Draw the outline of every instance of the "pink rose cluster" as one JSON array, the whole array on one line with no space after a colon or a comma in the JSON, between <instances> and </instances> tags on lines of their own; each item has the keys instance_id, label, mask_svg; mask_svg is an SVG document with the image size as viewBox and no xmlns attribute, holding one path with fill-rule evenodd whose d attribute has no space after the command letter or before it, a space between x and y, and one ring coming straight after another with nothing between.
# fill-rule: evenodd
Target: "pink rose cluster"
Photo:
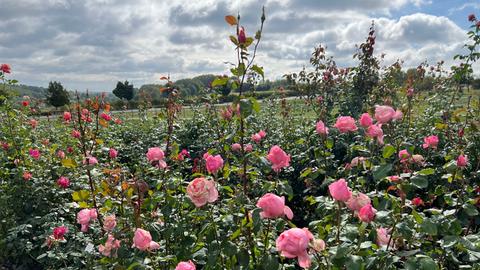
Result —
<instances>
[{"instance_id":1,"label":"pink rose cluster","mask_svg":"<svg viewBox=\"0 0 480 270\"><path fill-rule=\"evenodd\" d=\"M152 165L162 169L165 169L167 166L166 162L164 160L165 155L162 149L158 147L151 147L153 148L149 148L146 154L146 156L148 160Z\"/></svg>"},{"instance_id":2,"label":"pink rose cluster","mask_svg":"<svg viewBox=\"0 0 480 270\"><path fill-rule=\"evenodd\" d=\"M188 196L193 203L197 207L201 207L206 204L215 202L218 198L219 195L213 180L208 180L202 177L200 178L196 178L192 181L189 184L186 191Z\"/></svg>"},{"instance_id":3,"label":"pink rose cluster","mask_svg":"<svg viewBox=\"0 0 480 270\"><path fill-rule=\"evenodd\" d=\"M203 159L205 160L206 164L206 168L209 173L214 174L215 174L223 167L224 163L224 162L221 156L219 155L214 155L216 156L210 155L208 152L203 155Z\"/></svg>"},{"instance_id":4,"label":"pink rose cluster","mask_svg":"<svg viewBox=\"0 0 480 270\"><path fill-rule=\"evenodd\" d=\"M81 231L83 232L87 232L91 221L96 220L97 218L97 213L96 209L82 209L81 211L77 213L77 224L78 222L81 226Z\"/></svg>"},{"instance_id":5,"label":"pink rose cluster","mask_svg":"<svg viewBox=\"0 0 480 270\"><path fill-rule=\"evenodd\" d=\"M270 150L267 156L267 158L270 162L272 165L272 169L277 173L281 171L281 169L290 166L290 156L285 153L278 145L274 145Z\"/></svg>"},{"instance_id":6,"label":"pink rose cluster","mask_svg":"<svg viewBox=\"0 0 480 270\"><path fill-rule=\"evenodd\" d=\"M266 132L264 130L260 130L258 133L252 134L251 139L253 141L258 144L259 143L266 137Z\"/></svg>"},{"instance_id":7,"label":"pink rose cluster","mask_svg":"<svg viewBox=\"0 0 480 270\"><path fill-rule=\"evenodd\" d=\"M116 251L117 253L118 248L120 248L120 240L115 239L113 235L112 234L108 234L108 237L104 245L100 244L98 247L99 252L104 256L109 257L114 256L112 257L116 257L117 256Z\"/></svg>"}]
</instances>

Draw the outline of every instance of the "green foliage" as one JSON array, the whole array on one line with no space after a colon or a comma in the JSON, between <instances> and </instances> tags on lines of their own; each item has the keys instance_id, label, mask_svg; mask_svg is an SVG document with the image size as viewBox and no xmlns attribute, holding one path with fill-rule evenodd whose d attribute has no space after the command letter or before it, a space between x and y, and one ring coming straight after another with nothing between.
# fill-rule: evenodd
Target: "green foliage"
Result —
<instances>
[{"instance_id":1,"label":"green foliage","mask_svg":"<svg viewBox=\"0 0 480 270\"><path fill-rule=\"evenodd\" d=\"M52 81L54 82L50 82L47 91L46 97L47 103L55 107L60 107L66 105L70 103L69 94L68 92L63 86L60 82Z\"/></svg>"},{"instance_id":2,"label":"green foliage","mask_svg":"<svg viewBox=\"0 0 480 270\"><path fill-rule=\"evenodd\" d=\"M133 84L129 84L129 82L128 81L122 82L118 81L116 87L113 91L113 94L118 97L118 98L127 100L128 101L132 100L134 96L134 88Z\"/></svg>"}]
</instances>

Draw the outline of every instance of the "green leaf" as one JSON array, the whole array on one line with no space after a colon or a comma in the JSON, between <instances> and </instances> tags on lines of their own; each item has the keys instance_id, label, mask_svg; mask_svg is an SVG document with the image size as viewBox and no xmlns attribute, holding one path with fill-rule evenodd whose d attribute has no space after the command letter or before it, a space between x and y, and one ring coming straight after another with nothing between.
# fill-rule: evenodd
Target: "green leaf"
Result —
<instances>
[{"instance_id":1,"label":"green leaf","mask_svg":"<svg viewBox=\"0 0 480 270\"><path fill-rule=\"evenodd\" d=\"M333 139L329 138L325 141L325 145L327 149L332 149L334 144L334 143Z\"/></svg>"},{"instance_id":2,"label":"green leaf","mask_svg":"<svg viewBox=\"0 0 480 270\"><path fill-rule=\"evenodd\" d=\"M477 216L479 213L476 207L475 206L470 204L467 204L463 206L463 210L464 209L466 214L469 216Z\"/></svg>"},{"instance_id":3,"label":"green leaf","mask_svg":"<svg viewBox=\"0 0 480 270\"><path fill-rule=\"evenodd\" d=\"M418 174L423 176L430 175L434 174L435 173L435 169L431 168L428 168L424 169L418 172Z\"/></svg>"},{"instance_id":4,"label":"green leaf","mask_svg":"<svg viewBox=\"0 0 480 270\"><path fill-rule=\"evenodd\" d=\"M428 185L428 179L422 176L421 176L418 175L411 178L411 182L415 187L420 188L426 188Z\"/></svg>"},{"instance_id":5,"label":"green leaf","mask_svg":"<svg viewBox=\"0 0 480 270\"><path fill-rule=\"evenodd\" d=\"M256 112L258 113L260 110L260 104L255 98L251 97L249 99L252 103L252 109Z\"/></svg>"},{"instance_id":6,"label":"green leaf","mask_svg":"<svg viewBox=\"0 0 480 270\"><path fill-rule=\"evenodd\" d=\"M373 172L373 177L375 180L379 180L389 175L390 172L392 168L392 164L388 163L389 164L384 164L379 166L375 166L375 168Z\"/></svg>"},{"instance_id":7,"label":"green leaf","mask_svg":"<svg viewBox=\"0 0 480 270\"><path fill-rule=\"evenodd\" d=\"M423 257L425 258L420 259L420 270L434 270L438 269L438 267L434 260L432 258L428 257Z\"/></svg>"},{"instance_id":8,"label":"green leaf","mask_svg":"<svg viewBox=\"0 0 480 270\"><path fill-rule=\"evenodd\" d=\"M237 255L237 259L240 265L245 266L243 267L248 267L249 263L249 255L248 251L244 248L243 247Z\"/></svg>"},{"instance_id":9,"label":"green leaf","mask_svg":"<svg viewBox=\"0 0 480 270\"><path fill-rule=\"evenodd\" d=\"M221 86L222 86L226 85L229 79L228 77L217 77L211 84L212 87Z\"/></svg>"},{"instance_id":10,"label":"green leaf","mask_svg":"<svg viewBox=\"0 0 480 270\"><path fill-rule=\"evenodd\" d=\"M248 116L252 113L253 108L253 104L251 100L249 99L243 99L241 100L240 101L240 110L242 117L246 118Z\"/></svg>"},{"instance_id":11,"label":"green leaf","mask_svg":"<svg viewBox=\"0 0 480 270\"><path fill-rule=\"evenodd\" d=\"M264 74L263 67L260 67L256 65L254 65L250 68L258 74L262 76L262 78L264 78Z\"/></svg>"},{"instance_id":12,"label":"green leaf","mask_svg":"<svg viewBox=\"0 0 480 270\"><path fill-rule=\"evenodd\" d=\"M421 226L422 231L432 236L437 235L438 232L437 225L434 223L429 219L425 219Z\"/></svg>"},{"instance_id":13,"label":"green leaf","mask_svg":"<svg viewBox=\"0 0 480 270\"><path fill-rule=\"evenodd\" d=\"M388 158L392 156L395 152L395 150L396 150L394 146L390 145L386 145L383 149L383 154L381 155L385 158Z\"/></svg>"}]
</instances>

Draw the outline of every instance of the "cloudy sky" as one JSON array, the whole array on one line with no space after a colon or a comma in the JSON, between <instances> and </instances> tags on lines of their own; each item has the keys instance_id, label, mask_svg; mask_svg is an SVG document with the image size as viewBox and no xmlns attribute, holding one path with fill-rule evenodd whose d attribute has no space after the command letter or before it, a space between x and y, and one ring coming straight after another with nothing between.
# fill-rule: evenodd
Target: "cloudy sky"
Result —
<instances>
[{"instance_id":1,"label":"cloudy sky","mask_svg":"<svg viewBox=\"0 0 480 270\"><path fill-rule=\"evenodd\" d=\"M307 64L313 47L318 44L326 44L328 53L334 56L339 66L355 65L352 55L356 45L365 40L371 20L375 20L377 27L377 53L385 53L384 65L390 64L397 59L404 59L405 67L417 65L426 60L431 63L444 59L450 65L452 56L462 51L469 25L466 18L471 12L480 17L480 2L474 0L228 0L0 0L0 63L10 63L13 71L12 76L24 84L46 86L50 80L60 81L69 89L101 91L111 91L119 80L130 80L137 86L147 83L159 83L158 77L170 73L173 80L205 73L223 74L229 67L224 63L235 59L234 49L227 38L234 30L225 23L223 16L240 12L247 34L253 35L259 25L262 5L265 5L267 18L264 29L263 41L259 47L258 64L265 67L266 77L275 79L286 73L297 71Z\"/></svg>"}]
</instances>

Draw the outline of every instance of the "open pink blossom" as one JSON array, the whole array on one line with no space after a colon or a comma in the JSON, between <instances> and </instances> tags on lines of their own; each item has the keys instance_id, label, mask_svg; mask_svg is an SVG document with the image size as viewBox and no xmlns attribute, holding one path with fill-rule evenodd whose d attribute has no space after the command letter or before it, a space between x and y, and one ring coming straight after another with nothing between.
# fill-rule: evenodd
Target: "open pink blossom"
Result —
<instances>
[{"instance_id":1,"label":"open pink blossom","mask_svg":"<svg viewBox=\"0 0 480 270\"><path fill-rule=\"evenodd\" d=\"M361 116L359 121L361 126L365 128L367 128L373 124L373 120L370 115L369 113L363 113Z\"/></svg>"},{"instance_id":2,"label":"open pink blossom","mask_svg":"<svg viewBox=\"0 0 480 270\"><path fill-rule=\"evenodd\" d=\"M369 223L374 220L377 211L373 208L371 204L369 203L364 206L359 210L358 215L359 219L364 222Z\"/></svg>"},{"instance_id":3,"label":"open pink blossom","mask_svg":"<svg viewBox=\"0 0 480 270\"><path fill-rule=\"evenodd\" d=\"M118 151L116 149L112 148L110 148L109 151L109 156L111 159L115 159L118 155Z\"/></svg>"},{"instance_id":4,"label":"open pink blossom","mask_svg":"<svg viewBox=\"0 0 480 270\"><path fill-rule=\"evenodd\" d=\"M69 122L72 118L72 116L70 112L66 111L63 113L63 117L64 121Z\"/></svg>"},{"instance_id":5,"label":"open pink blossom","mask_svg":"<svg viewBox=\"0 0 480 270\"><path fill-rule=\"evenodd\" d=\"M196 270L196 267L194 263L190 260L188 262L184 262L184 261L179 263L176 267L175 270Z\"/></svg>"},{"instance_id":6,"label":"open pink blossom","mask_svg":"<svg viewBox=\"0 0 480 270\"><path fill-rule=\"evenodd\" d=\"M116 252L120 246L120 240L116 240L112 234L109 234L107 239L105 243L105 245L100 244L98 247L99 252L104 256L109 257L113 256L116 257Z\"/></svg>"},{"instance_id":7,"label":"open pink blossom","mask_svg":"<svg viewBox=\"0 0 480 270\"><path fill-rule=\"evenodd\" d=\"M423 206L424 204L424 202L420 197L416 197L411 200L412 204L418 207L419 206Z\"/></svg>"},{"instance_id":8,"label":"open pink blossom","mask_svg":"<svg viewBox=\"0 0 480 270\"><path fill-rule=\"evenodd\" d=\"M38 123L38 121L34 119L30 119L29 122L29 123L33 130L34 129L37 127Z\"/></svg>"},{"instance_id":9,"label":"open pink blossom","mask_svg":"<svg viewBox=\"0 0 480 270\"><path fill-rule=\"evenodd\" d=\"M80 131L76 130L73 130L71 134L72 136L72 137L76 138L80 138L81 134Z\"/></svg>"},{"instance_id":10,"label":"open pink blossom","mask_svg":"<svg viewBox=\"0 0 480 270\"><path fill-rule=\"evenodd\" d=\"M251 144L247 144L244 146L245 152L251 152L253 149L253 145Z\"/></svg>"},{"instance_id":11,"label":"open pink blossom","mask_svg":"<svg viewBox=\"0 0 480 270\"><path fill-rule=\"evenodd\" d=\"M62 176L57 180L57 184L61 187L64 188L64 189L69 187L70 183L70 180L66 177Z\"/></svg>"},{"instance_id":12,"label":"open pink blossom","mask_svg":"<svg viewBox=\"0 0 480 270\"><path fill-rule=\"evenodd\" d=\"M402 149L404 150L399 151L398 156L401 160L402 161L406 161L410 158L410 154L406 149Z\"/></svg>"},{"instance_id":13,"label":"open pink blossom","mask_svg":"<svg viewBox=\"0 0 480 270\"><path fill-rule=\"evenodd\" d=\"M366 205L371 203L371 201L369 197L363 193L359 192L358 194L353 194L350 199L346 202L347 207L351 210L355 212L361 211L359 210Z\"/></svg>"},{"instance_id":14,"label":"open pink blossom","mask_svg":"<svg viewBox=\"0 0 480 270\"><path fill-rule=\"evenodd\" d=\"M293 219L293 212L289 207L285 205L285 200L284 196L281 197L271 193L267 193L260 198L257 203L256 206L262 209L260 216L263 218L277 218L285 216L289 219Z\"/></svg>"},{"instance_id":15,"label":"open pink blossom","mask_svg":"<svg viewBox=\"0 0 480 270\"><path fill-rule=\"evenodd\" d=\"M0 71L3 73L8 74L6 73L11 73L11 68L9 64L1 64L0 67Z\"/></svg>"},{"instance_id":16,"label":"open pink blossom","mask_svg":"<svg viewBox=\"0 0 480 270\"><path fill-rule=\"evenodd\" d=\"M376 241L378 246L387 246L390 241L391 235L390 237L389 231L385 228L384 228L381 227L376 229L377 237Z\"/></svg>"},{"instance_id":17,"label":"open pink blossom","mask_svg":"<svg viewBox=\"0 0 480 270\"><path fill-rule=\"evenodd\" d=\"M104 219L104 221L103 226L104 230L109 231L113 231L113 230L116 226L116 217L113 213L112 215L106 216Z\"/></svg>"},{"instance_id":18,"label":"open pink blossom","mask_svg":"<svg viewBox=\"0 0 480 270\"><path fill-rule=\"evenodd\" d=\"M351 198L352 194L352 193L348 187L346 181L342 178L332 183L328 186L330 195L336 200L345 202L349 200Z\"/></svg>"},{"instance_id":19,"label":"open pink blossom","mask_svg":"<svg viewBox=\"0 0 480 270\"><path fill-rule=\"evenodd\" d=\"M202 177L203 178L196 178L190 182L187 188L187 194L196 207L201 207L206 204L215 202L218 198L218 192L216 188L214 180L208 180Z\"/></svg>"},{"instance_id":20,"label":"open pink blossom","mask_svg":"<svg viewBox=\"0 0 480 270\"><path fill-rule=\"evenodd\" d=\"M392 120L395 114L395 110L392 107L388 106L381 106L377 105L375 109L375 119L380 123L387 123Z\"/></svg>"},{"instance_id":21,"label":"open pink blossom","mask_svg":"<svg viewBox=\"0 0 480 270\"><path fill-rule=\"evenodd\" d=\"M53 233L54 239L59 240L64 240L64 237L67 232L68 234L68 228L65 226L60 226L55 228L54 227Z\"/></svg>"},{"instance_id":22,"label":"open pink blossom","mask_svg":"<svg viewBox=\"0 0 480 270\"><path fill-rule=\"evenodd\" d=\"M167 167L167 165L165 161L164 160L164 153L161 148L157 147L151 147L153 148L149 148L146 154L146 156L149 162L153 165L163 169Z\"/></svg>"},{"instance_id":23,"label":"open pink blossom","mask_svg":"<svg viewBox=\"0 0 480 270\"><path fill-rule=\"evenodd\" d=\"M351 132L358 130L358 129L355 123L355 119L349 116L341 116L339 117L338 117L334 126L336 128L342 133Z\"/></svg>"},{"instance_id":24,"label":"open pink blossom","mask_svg":"<svg viewBox=\"0 0 480 270\"><path fill-rule=\"evenodd\" d=\"M27 171L23 173L22 178L26 181L30 180L32 176L33 175L29 172Z\"/></svg>"},{"instance_id":25,"label":"open pink blossom","mask_svg":"<svg viewBox=\"0 0 480 270\"><path fill-rule=\"evenodd\" d=\"M465 155L462 154L458 156L456 163L457 166L461 168L465 168L468 164L468 157Z\"/></svg>"},{"instance_id":26,"label":"open pink blossom","mask_svg":"<svg viewBox=\"0 0 480 270\"><path fill-rule=\"evenodd\" d=\"M323 241L325 240L320 239L317 239L313 240L312 248L317 252L321 252L321 251L325 250L326 246L325 242Z\"/></svg>"},{"instance_id":27,"label":"open pink blossom","mask_svg":"<svg viewBox=\"0 0 480 270\"><path fill-rule=\"evenodd\" d=\"M424 140L424 144L422 146L424 149L429 148L436 149L439 142L439 140L437 136L435 135L430 135L432 136L425 137Z\"/></svg>"},{"instance_id":28,"label":"open pink blossom","mask_svg":"<svg viewBox=\"0 0 480 270\"><path fill-rule=\"evenodd\" d=\"M299 228L293 228L286 231L282 232L276 240L276 246L277 250L281 253L281 255L287 258L298 258L299 265L303 268L309 268L311 265L311 259L308 253L309 242L314 239L312 233L306 228L301 229Z\"/></svg>"},{"instance_id":29,"label":"open pink blossom","mask_svg":"<svg viewBox=\"0 0 480 270\"><path fill-rule=\"evenodd\" d=\"M106 121L110 121L112 119L110 115L106 113L101 113L100 117Z\"/></svg>"},{"instance_id":30,"label":"open pink blossom","mask_svg":"<svg viewBox=\"0 0 480 270\"><path fill-rule=\"evenodd\" d=\"M98 164L98 160L94 157L92 156L88 156L84 158L83 163L85 165L93 165L91 166Z\"/></svg>"},{"instance_id":31,"label":"open pink blossom","mask_svg":"<svg viewBox=\"0 0 480 270\"><path fill-rule=\"evenodd\" d=\"M262 137L257 133L253 134L252 133L251 140L254 141L256 143L260 143L262 139Z\"/></svg>"},{"instance_id":32,"label":"open pink blossom","mask_svg":"<svg viewBox=\"0 0 480 270\"><path fill-rule=\"evenodd\" d=\"M239 143L235 143L231 145L231 147L232 151L239 152L241 149L241 145Z\"/></svg>"},{"instance_id":33,"label":"open pink blossom","mask_svg":"<svg viewBox=\"0 0 480 270\"><path fill-rule=\"evenodd\" d=\"M81 231L83 232L87 232L89 227L90 222L97 219L97 213L96 209L83 209L77 213L77 224L78 222L81 226Z\"/></svg>"},{"instance_id":34,"label":"open pink blossom","mask_svg":"<svg viewBox=\"0 0 480 270\"><path fill-rule=\"evenodd\" d=\"M143 229L137 228L134 234L133 242L133 246L131 247L135 247L140 250L145 251L151 251L160 248L160 246L157 242L153 241L150 232Z\"/></svg>"},{"instance_id":35,"label":"open pink blossom","mask_svg":"<svg viewBox=\"0 0 480 270\"><path fill-rule=\"evenodd\" d=\"M363 165L364 163L367 159L368 158L363 157L359 156L361 157L356 157L351 160L350 165L352 167L357 167L359 165Z\"/></svg>"},{"instance_id":36,"label":"open pink blossom","mask_svg":"<svg viewBox=\"0 0 480 270\"><path fill-rule=\"evenodd\" d=\"M256 134L260 135L260 136L263 140L266 136L266 132L263 130L261 130Z\"/></svg>"},{"instance_id":37,"label":"open pink blossom","mask_svg":"<svg viewBox=\"0 0 480 270\"><path fill-rule=\"evenodd\" d=\"M33 158L38 160L40 158L40 154L41 155L39 150L37 149L30 149L29 151L29 155Z\"/></svg>"},{"instance_id":38,"label":"open pink blossom","mask_svg":"<svg viewBox=\"0 0 480 270\"><path fill-rule=\"evenodd\" d=\"M290 165L290 156L285 153L278 145L274 145L270 150L268 156L267 154L267 158L272 164L272 168L276 173L280 172L282 168L287 167Z\"/></svg>"},{"instance_id":39,"label":"open pink blossom","mask_svg":"<svg viewBox=\"0 0 480 270\"><path fill-rule=\"evenodd\" d=\"M210 155L206 158L206 168L208 172L214 174L216 173L223 167L224 163L224 162L221 156L219 155L214 155L216 156Z\"/></svg>"},{"instance_id":40,"label":"open pink blossom","mask_svg":"<svg viewBox=\"0 0 480 270\"><path fill-rule=\"evenodd\" d=\"M366 135L369 137L378 139L377 140L378 144L383 145L384 143L383 139L384 135L381 125L370 125L367 130Z\"/></svg>"},{"instance_id":41,"label":"open pink blossom","mask_svg":"<svg viewBox=\"0 0 480 270\"><path fill-rule=\"evenodd\" d=\"M65 157L66 156L64 151L60 150L58 150L57 153L57 157L61 158L59 159L64 159Z\"/></svg>"},{"instance_id":42,"label":"open pink blossom","mask_svg":"<svg viewBox=\"0 0 480 270\"><path fill-rule=\"evenodd\" d=\"M322 135L327 135L329 131L328 127L326 127L326 126L322 120L319 120L316 124L316 130L317 134Z\"/></svg>"}]
</instances>

